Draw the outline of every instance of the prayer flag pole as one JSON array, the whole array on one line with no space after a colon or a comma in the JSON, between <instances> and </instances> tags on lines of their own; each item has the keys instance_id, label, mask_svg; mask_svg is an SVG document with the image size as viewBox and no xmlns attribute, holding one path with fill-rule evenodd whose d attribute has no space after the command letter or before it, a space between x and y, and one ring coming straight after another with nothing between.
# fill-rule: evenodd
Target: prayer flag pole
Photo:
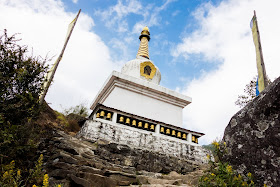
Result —
<instances>
[{"instance_id":1,"label":"prayer flag pole","mask_svg":"<svg viewBox=\"0 0 280 187\"><path fill-rule=\"evenodd\" d=\"M43 85L43 90L40 96L39 97L39 103L42 104L45 97L52 81L54 77L54 75L61 60L63 56L64 50L65 52L66 47L71 35L76 23L78 18L81 11L81 9L80 9L77 15L73 21L69 24L67 33L65 42L61 52L59 56L55 62L53 66L47 74L46 77L45 81Z\"/></svg>"},{"instance_id":2,"label":"prayer flag pole","mask_svg":"<svg viewBox=\"0 0 280 187\"><path fill-rule=\"evenodd\" d=\"M260 40L260 36L258 26L256 15L256 11L254 9L254 15L251 21L251 27L252 31L253 39L255 45L256 55L257 66L258 72L258 84L259 92L262 92L268 84L268 80L266 74L266 73L263 56L261 44Z\"/></svg>"}]
</instances>

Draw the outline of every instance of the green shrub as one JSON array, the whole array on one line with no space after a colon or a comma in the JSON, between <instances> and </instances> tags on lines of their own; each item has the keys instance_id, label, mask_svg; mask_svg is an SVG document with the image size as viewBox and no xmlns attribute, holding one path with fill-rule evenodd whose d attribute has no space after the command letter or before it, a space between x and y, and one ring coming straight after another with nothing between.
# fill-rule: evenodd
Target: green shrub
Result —
<instances>
[{"instance_id":1,"label":"green shrub","mask_svg":"<svg viewBox=\"0 0 280 187\"><path fill-rule=\"evenodd\" d=\"M17 44L18 40L15 35L10 36L9 37L5 29L4 32L0 37L0 165L8 165L13 161L17 162L18 167L23 170L31 165L32 161L36 159L36 151L41 129L33 121L38 117L40 110L40 106L38 102L39 95L41 92L41 88L47 68L45 65L46 60L39 57L27 56L28 51L26 46L21 46Z\"/></svg>"},{"instance_id":2,"label":"green shrub","mask_svg":"<svg viewBox=\"0 0 280 187\"><path fill-rule=\"evenodd\" d=\"M209 160L210 169L206 172L206 174L201 177L199 181L199 186L202 187L214 187L218 186L227 187L238 187L240 186L251 187L255 186L252 175L251 173L248 173L246 177L243 177L235 171L234 171L232 167L229 163L225 163L221 161L223 156L227 154L226 143L220 143L216 141L215 140L212 144L214 147L214 158L210 158L210 155L207 156Z\"/></svg>"},{"instance_id":3,"label":"green shrub","mask_svg":"<svg viewBox=\"0 0 280 187\"><path fill-rule=\"evenodd\" d=\"M87 117L89 115L87 107L86 108L85 104L81 103L83 104L76 105L75 107L71 107L68 109L64 109L64 112L63 112L65 116L68 116L70 114L75 114L83 117Z\"/></svg>"},{"instance_id":4,"label":"green shrub","mask_svg":"<svg viewBox=\"0 0 280 187\"><path fill-rule=\"evenodd\" d=\"M33 169L30 169L29 172L28 176L22 176L22 171L19 169L15 167L15 161L11 161L9 164L5 165L1 165L0 178L0 186L3 187L12 187L29 186L33 185L34 186L42 184L43 187L48 187L49 179L47 174L44 174L42 166L43 162L43 155L41 154L36 163Z\"/></svg>"},{"instance_id":5,"label":"green shrub","mask_svg":"<svg viewBox=\"0 0 280 187\"><path fill-rule=\"evenodd\" d=\"M47 68L45 65L46 59L38 57L27 56L28 51L26 46L21 46L16 44L17 40L14 35L8 37L6 30L5 30L3 35L0 38L0 107L2 123L7 121L15 125L23 125L28 122L33 118L37 117L39 112L39 107L38 98L41 91L41 86L44 80L44 75L46 72Z\"/></svg>"}]
</instances>

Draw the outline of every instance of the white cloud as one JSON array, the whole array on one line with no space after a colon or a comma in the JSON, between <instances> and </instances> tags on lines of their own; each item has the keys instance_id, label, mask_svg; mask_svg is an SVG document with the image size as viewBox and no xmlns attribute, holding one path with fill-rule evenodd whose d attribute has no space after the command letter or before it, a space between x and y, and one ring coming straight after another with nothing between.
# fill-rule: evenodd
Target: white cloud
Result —
<instances>
[{"instance_id":1,"label":"white cloud","mask_svg":"<svg viewBox=\"0 0 280 187\"><path fill-rule=\"evenodd\" d=\"M234 104L235 100L237 99L237 95L242 94L244 87L257 72L256 67L255 50L249 25L255 8L257 14L267 74L272 78L279 76L280 63L279 48L277 47L280 42L280 26L278 22L277 12L280 5L280 1L276 0L267 1L257 0L231 0L222 2L216 7L208 3L201 6L193 14L199 25L199 28L189 35L184 36L182 41L173 52L173 57L184 56L188 62L190 55L195 54L203 55L205 59L211 62L216 61L222 62L217 69L202 75L199 79L195 79L189 82L185 87L180 89L183 93L193 98L193 103L188 106L184 110L184 117L185 127L191 129L204 132L207 135L201 139L203 143L209 143L217 137L221 137L230 119L238 109Z\"/></svg>"},{"instance_id":2,"label":"white cloud","mask_svg":"<svg viewBox=\"0 0 280 187\"><path fill-rule=\"evenodd\" d=\"M72 0L73 3L76 4L78 3L78 0Z\"/></svg>"},{"instance_id":3,"label":"white cloud","mask_svg":"<svg viewBox=\"0 0 280 187\"><path fill-rule=\"evenodd\" d=\"M173 17L177 16L180 12L181 11L177 10L172 13L172 17Z\"/></svg>"},{"instance_id":4,"label":"white cloud","mask_svg":"<svg viewBox=\"0 0 280 187\"><path fill-rule=\"evenodd\" d=\"M94 21L90 17L83 13L81 13L59 66L56 73L53 84L50 89L46 98L47 102L51 103L55 109L60 109L60 105L66 108L80 103L86 101L90 103L95 96L107 77L116 66L110 57L109 49L100 38L100 37L90 30L94 25ZM69 23L73 20L77 13L65 12L63 2L52 0L13 0L12 2L8 1L0 1L0 30L7 29L8 34L21 33L22 43L28 45L30 50L33 48L33 55L40 55L44 57L47 53L51 56L56 55L52 62L53 63L59 54L62 48Z\"/></svg>"},{"instance_id":5,"label":"white cloud","mask_svg":"<svg viewBox=\"0 0 280 187\"><path fill-rule=\"evenodd\" d=\"M105 21L105 25L110 28L116 28L116 31L120 32L124 32L128 30L128 24L126 18L129 14L141 14L143 13L143 9L142 5L139 1L135 0L129 0L121 1L123 0L118 0L118 2L116 5L112 6L105 10L98 10L94 13L97 15L101 17L101 19Z\"/></svg>"},{"instance_id":6,"label":"white cloud","mask_svg":"<svg viewBox=\"0 0 280 187\"><path fill-rule=\"evenodd\" d=\"M153 7L152 5L148 5L142 12L143 12L142 14L144 18L142 21L136 23L133 28L132 31L134 33L140 33L145 26L151 27L154 26L158 26L160 25L162 20L160 15L161 11L166 10L169 4L177 0L166 0L164 4L158 7ZM166 22L166 26L168 23L169 22Z\"/></svg>"}]
</instances>

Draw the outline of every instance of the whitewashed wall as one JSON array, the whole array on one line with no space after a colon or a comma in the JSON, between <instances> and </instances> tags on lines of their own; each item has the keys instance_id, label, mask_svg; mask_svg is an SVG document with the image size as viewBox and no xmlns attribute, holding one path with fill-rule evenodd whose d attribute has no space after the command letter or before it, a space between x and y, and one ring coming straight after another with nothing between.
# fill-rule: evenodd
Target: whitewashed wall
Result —
<instances>
[{"instance_id":1,"label":"whitewashed wall","mask_svg":"<svg viewBox=\"0 0 280 187\"><path fill-rule=\"evenodd\" d=\"M131 113L140 116L144 116L147 118L159 121L177 126L182 126L182 108L160 100L151 97L143 94L134 92L123 88L118 87L114 87L114 88L110 94L102 104L109 107L116 108L119 110Z\"/></svg>"},{"instance_id":2,"label":"whitewashed wall","mask_svg":"<svg viewBox=\"0 0 280 187\"><path fill-rule=\"evenodd\" d=\"M128 145L133 148L146 149L152 151L174 156L203 163L207 161L206 157L207 153L202 147L198 145L193 143L160 134L157 134L153 132L150 132L119 124L116 124L112 122L108 122L104 120L87 120L77 135L78 137L82 137L86 139L94 141L99 140L104 140L115 143Z\"/></svg>"}]
</instances>

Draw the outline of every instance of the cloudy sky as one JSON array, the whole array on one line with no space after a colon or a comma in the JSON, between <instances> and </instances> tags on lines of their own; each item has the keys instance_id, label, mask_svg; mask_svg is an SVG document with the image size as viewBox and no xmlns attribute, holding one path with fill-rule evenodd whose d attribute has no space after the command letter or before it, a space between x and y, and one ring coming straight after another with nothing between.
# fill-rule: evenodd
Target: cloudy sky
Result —
<instances>
[{"instance_id":1,"label":"cloudy sky","mask_svg":"<svg viewBox=\"0 0 280 187\"><path fill-rule=\"evenodd\" d=\"M238 95L242 94L245 86L257 73L256 67L255 52L250 26L250 21L253 15L253 10L256 10L259 26L265 62L268 76L273 80L279 76L280 66L279 46L280 42L280 25L277 13L280 6L280 0L208 0L117 0L23 0L0 0L0 32L7 28L8 34L21 33L17 36L22 39L21 43L27 45L34 56L53 57L52 64L62 49L68 25L74 18L81 7L82 11L58 69L53 83L46 98L47 102L55 109L60 111L66 108L82 103L90 104L108 76L114 70L119 71L124 63L135 58L139 45L139 34L144 26L148 26L151 33L151 39L149 45L150 58L160 69L162 76L161 85L189 96L193 98L193 103L184 109L184 127L207 134L200 140L201 144L209 143L213 140L221 137L230 119L239 109L234 103Z\"/></svg>"}]
</instances>

